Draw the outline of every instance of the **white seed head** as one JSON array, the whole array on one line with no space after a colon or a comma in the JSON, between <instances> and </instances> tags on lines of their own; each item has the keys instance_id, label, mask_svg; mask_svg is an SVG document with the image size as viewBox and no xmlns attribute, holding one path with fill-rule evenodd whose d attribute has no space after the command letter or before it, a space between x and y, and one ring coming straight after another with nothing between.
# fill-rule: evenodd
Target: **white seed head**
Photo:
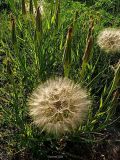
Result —
<instances>
[{"instance_id":1,"label":"white seed head","mask_svg":"<svg viewBox=\"0 0 120 160\"><path fill-rule=\"evenodd\" d=\"M77 128L77 126L83 122L84 121L90 105L92 101L88 98L88 94L86 90L87 89L82 88L79 84L75 84L72 80L65 78L56 78L53 80L51 79L40 85L34 91L29 99L29 106L30 114L33 118L34 123L36 124L44 130L55 135L59 135L63 134L67 132L70 132Z\"/></svg>"},{"instance_id":2,"label":"white seed head","mask_svg":"<svg viewBox=\"0 0 120 160\"><path fill-rule=\"evenodd\" d=\"M107 28L103 30L103 32L102 30L98 36L97 42L100 48L109 53L110 52L114 52L112 53L119 52L120 52L120 29L111 28Z\"/></svg>"}]
</instances>

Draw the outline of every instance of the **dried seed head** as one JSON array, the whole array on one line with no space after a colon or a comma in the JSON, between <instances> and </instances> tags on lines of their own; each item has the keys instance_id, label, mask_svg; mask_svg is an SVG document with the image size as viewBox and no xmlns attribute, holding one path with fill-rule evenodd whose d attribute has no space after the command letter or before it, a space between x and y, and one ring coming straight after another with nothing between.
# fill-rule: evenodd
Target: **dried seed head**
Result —
<instances>
[{"instance_id":1,"label":"dried seed head","mask_svg":"<svg viewBox=\"0 0 120 160\"><path fill-rule=\"evenodd\" d=\"M101 49L102 49L109 53L110 52L114 52L112 53L119 52L120 52L120 29L111 28L107 28L105 29L101 32L100 33L98 36L97 42Z\"/></svg>"},{"instance_id":2,"label":"dried seed head","mask_svg":"<svg viewBox=\"0 0 120 160\"><path fill-rule=\"evenodd\" d=\"M35 124L36 124L44 130L48 132L58 136L67 132L71 132L72 130L76 129L77 126L85 120L86 114L91 103L91 101L88 97L88 94L86 90L79 85L74 83L72 80L65 78L56 78L53 80L49 80L43 84L42 84L34 91L29 100L29 104L30 114L33 118Z\"/></svg>"},{"instance_id":3,"label":"dried seed head","mask_svg":"<svg viewBox=\"0 0 120 160\"><path fill-rule=\"evenodd\" d=\"M26 7L25 0L22 0L22 12L25 16L26 12Z\"/></svg>"},{"instance_id":4,"label":"dried seed head","mask_svg":"<svg viewBox=\"0 0 120 160\"><path fill-rule=\"evenodd\" d=\"M89 27L88 34L86 40L86 42L87 44L90 38L93 34L94 28L94 21L93 17L90 17Z\"/></svg>"},{"instance_id":5,"label":"dried seed head","mask_svg":"<svg viewBox=\"0 0 120 160\"><path fill-rule=\"evenodd\" d=\"M40 7L38 7L36 17L36 30L42 34L42 17Z\"/></svg>"},{"instance_id":6,"label":"dried seed head","mask_svg":"<svg viewBox=\"0 0 120 160\"><path fill-rule=\"evenodd\" d=\"M63 59L64 71L64 75L67 77L69 73L69 69L68 68L70 67L71 61L71 45L72 41L73 27L69 27L68 30L66 38L66 40L64 48Z\"/></svg>"},{"instance_id":7,"label":"dried seed head","mask_svg":"<svg viewBox=\"0 0 120 160\"><path fill-rule=\"evenodd\" d=\"M30 0L29 6L29 10L30 14L33 14L33 2L34 1Z\"/></svg>"},{"instance_id":8,"label":"dried seed head","mask_svg":"<svg viewBox=\"0 0 120 160\"><path fill-rule=\"evenodd\" d=\"M55 20L55 24L57 28L59 25L59 20L60 8L60 0L59 0L57 1L56 2L56 7Z\"/></svg>"},{"instance_id":9,"label":"dried seed head","mask_svg":"<svg viewBox=\"0 0 120 160\"><path fill-rule=\"evenodd\" d=\"M91 54L90 54L92 49L93 43L93 36L91 35L88 40L86 46L84 54L82 60L83 58L83 61L87 63L89 61Z\"/></svg>"},{"instance_id":10,"label":"dried seed head","mask_svg":"<svg viewBox=\"0 0 120 160\"><path fill-rule=\"evenodd\" d=\"M16 33L15 20L13 16L11 14L11 18L12 30L12 43L15 44L16 44L16 39L17 41L16 37Z\"/></svg>"}]
</instances>

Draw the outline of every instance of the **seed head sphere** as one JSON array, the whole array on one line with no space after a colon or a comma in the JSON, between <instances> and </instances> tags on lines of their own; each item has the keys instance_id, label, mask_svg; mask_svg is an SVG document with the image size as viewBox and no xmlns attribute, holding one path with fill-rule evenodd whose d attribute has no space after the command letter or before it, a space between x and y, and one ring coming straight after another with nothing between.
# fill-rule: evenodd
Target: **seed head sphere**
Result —
<instances>
[{"instance_id":1,"label":"seed head sphere","mask_svg":"<svg viewBox=\"0 0 120 160\"><path fill-rule=\"evenodd\" d=\"M33 92L29 99L29 107L30 115L32 116L34 123L48 133L54 134L55 135L59 135L67 133L65 132L70 132L74 130L78 125L84 121L90 105L92 101L88 98L88 94L86 89L81 87L79 84L76 84L71 80L67 78L56 78L54 79L50 79L44 83L39 85Z\"/></svg>"},{"instance_id":2,"label":"seed head sphere","mask_svg":"<svg viewBox=\"0 0 120 160\"><path fill-rule=\"evenodd\" d=\"M111 52L113 53L120 52L120 29L111 28L107 28L103 30L103 32L102 30L98 36L97 43L101 49L105 51L106 52L111 53Z\"/></svg>"}]
</instances>

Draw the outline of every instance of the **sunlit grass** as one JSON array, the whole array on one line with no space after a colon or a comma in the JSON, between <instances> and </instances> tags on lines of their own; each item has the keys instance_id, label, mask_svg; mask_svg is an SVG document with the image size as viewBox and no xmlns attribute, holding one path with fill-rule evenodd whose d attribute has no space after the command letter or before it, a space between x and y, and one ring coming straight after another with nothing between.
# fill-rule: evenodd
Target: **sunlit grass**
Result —
<instances>
[{"instance_id":1,"label":"sunlit grass","mask_svg":"<svg viewBox=\"0 0 120 160\"><path fill-rule=\"evenodd\" d=\"M56 138L40 131L43 131L32 124L32 120L29 114L27 101L33 90L35 88L41 83L45 82L49 77L66 76L78 83L82 83L90 92L90 96L93 103L89 111L87 120L75 130L74 134L62 136L62 138L68 140L68 136L71 141L76 137L80 141L80 134L86 134L94 132L100 132L108 127L115 117L114 116L118 103L118 94L120 68L118 64L114 72L111 66L112 59L115 55L109 55L100 50L96 42L97 36L102 29L106 27L113 26L115 27L119 25L118 16L115 17L106 11L101 9L97 11L92 7L90 8L81 3L63 2L56 1L56 3L43 3L43 15L35 0L29 2L37 9L36 14L32 14L32 9L27 12L25 10L25 1L16 1L9 0L9 3L11 10L10 14L4 11L0 15L1 20L0 27L0 34L1 74L2 85L1 92L1 100L2 104L1 111L3 134L3 138L6 142L6 149L9 155L11 156L18 152L26 152L30 150L32 152L32 156L41 157L47 156L47 152L44 146L44 142L53 140ZM93 141L92 137L85 137L86 141ZM94 24L91 24L91 20L94 20ZM118 54L118 58L120 58L119 53ZM3 128L6 126L7 130ZM52 145L54 146L56 142Z\"/></svg>"}]
</instances>

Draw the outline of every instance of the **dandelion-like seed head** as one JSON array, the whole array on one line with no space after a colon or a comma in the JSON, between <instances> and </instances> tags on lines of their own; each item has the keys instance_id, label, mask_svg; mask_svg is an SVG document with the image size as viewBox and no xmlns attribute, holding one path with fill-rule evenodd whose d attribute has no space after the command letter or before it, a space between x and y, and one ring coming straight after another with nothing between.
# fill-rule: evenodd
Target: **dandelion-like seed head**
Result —
<instances>
[{"instance_id":1,"label":"dandelion-like seed head","mask_svg":"<svg viewBox=\"0 0 120 160\"><path fill-rule=\"evenodd\" d=\"M30 114L33 118L35 124L36 124L44 130L48 132L49 133L56 135L60 135L73 130L77 128L78 124L79 124L83 122L86 116L88 110L91 103L91 101L88 97L87 91L78 84L75 84L72 80L65 78L56 78L53 80L51 79L40 85L39 85L37 89L35 89L33 93L29 99L29 104Z\"/></svg>"},{"instance_id":2,"label":"dandelion-like seed head","mask_svg":"<svg viewBox=\"0 0 120 160\"><path fill-rule=\"evenodd\" d=\"M119 52L120 52L120 29L111 28L107 28L103 30L103 32L102 30L98 36L97 42L100 48L109 53L110 52L114 52L112 53Z\"/></svg>"}]
</instances>

